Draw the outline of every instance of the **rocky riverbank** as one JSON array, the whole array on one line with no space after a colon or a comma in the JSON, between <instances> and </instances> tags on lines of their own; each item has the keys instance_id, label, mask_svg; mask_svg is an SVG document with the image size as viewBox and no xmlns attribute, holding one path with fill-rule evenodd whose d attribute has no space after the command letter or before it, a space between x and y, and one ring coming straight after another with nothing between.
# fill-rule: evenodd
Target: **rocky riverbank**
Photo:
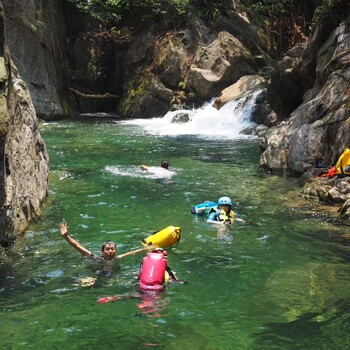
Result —
<instances>
[{"instance_id":1,"label":"rocky riverbank","mask_svg":"<svg viewBox=\"0 0 350 350\"><path fill-rule=\"evenodd\" d=\"M344 222L350 225L350 176L342 177L335 177L331 178L318 176L315 177L310 177L306 178L301 193L303 197L309 200L315 201L332 206L337 208L337 213L334 218Z\"/></svg>"}]
</instances>

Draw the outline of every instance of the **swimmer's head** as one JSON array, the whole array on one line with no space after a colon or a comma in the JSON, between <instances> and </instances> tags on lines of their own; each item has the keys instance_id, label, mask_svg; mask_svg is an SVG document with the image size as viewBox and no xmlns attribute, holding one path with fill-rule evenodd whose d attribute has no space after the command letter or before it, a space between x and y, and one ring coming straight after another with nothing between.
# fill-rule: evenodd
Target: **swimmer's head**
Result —
<instances>
[{"instance_id":1,"label":"swimmer's head","mask_svg":"<svg viewBox=\"0 0 350 350\"><path fill-rule=\"evenodd\" d=\"M163 160L162 159L161 164L160 166L163 168L168 169L169 165L169 162L165 160Z\"/></svg>"},{"instance_id":2,"label":"swimmer's head","mask_svg":"<svg viewBox=\"0 0 350 350\"><path fill-rule=\"evenodd\" d=\"M107 260L110 260L114 258L116 253L116 244L112 241L107 241L102 245L102 249L101 249L103 254L103 258Z\"/></svg>"}]
</instances>

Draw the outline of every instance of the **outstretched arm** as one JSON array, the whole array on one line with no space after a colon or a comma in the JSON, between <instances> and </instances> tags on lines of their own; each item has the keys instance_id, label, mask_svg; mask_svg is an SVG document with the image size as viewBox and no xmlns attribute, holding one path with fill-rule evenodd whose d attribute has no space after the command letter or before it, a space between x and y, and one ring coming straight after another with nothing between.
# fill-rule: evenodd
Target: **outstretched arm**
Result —
<instances>
[{"instance_id":1,"label":"outstretched arm","mask_svg":"<svg viewBox=\"0 0 350 350\"><path fill-rule=\"evenodd\" d=\"M140 165L140 168L145 171L148 171L149 167L145 165Z\"/></svg>"},{"instance_id":2,"label":"outstretched arm","mask_svg":"<svg viewBox=\"0 0 350 350\"><path fill-rule=\"evenodd\" d=\"M146 251L147 250L151 250L155 248L152 246L148 246L146 247L141 248L131 251L130 251L126 253L121 254L117 256L117 259L123 258L123 257L136 254L140 252Z\"/></svg>"},{"instance_id":3,"label":"outstretched arm","mask_svg":"<svg viewBox=\"0 0 350 350\"><path fill-rule=\"evenodd\" d=\"M238 222L244 222L246 221L240 218L236 217L233 219Z\"/></svg>"},{"instance_id":4,"label":"outstretched arm","mask_svg":"<svg viewBox=\"0 0 350 350\"><path fill-rule=\"evenodd\" d=\"M62 222L61 224L60 222L60 230L61 234L69 244L79 251L82 255L88 256L92 256L93 255L89 250L84 247L78 242L72 238L68 235L68 226L66 222Z\"/></svg>"}]
</instances>

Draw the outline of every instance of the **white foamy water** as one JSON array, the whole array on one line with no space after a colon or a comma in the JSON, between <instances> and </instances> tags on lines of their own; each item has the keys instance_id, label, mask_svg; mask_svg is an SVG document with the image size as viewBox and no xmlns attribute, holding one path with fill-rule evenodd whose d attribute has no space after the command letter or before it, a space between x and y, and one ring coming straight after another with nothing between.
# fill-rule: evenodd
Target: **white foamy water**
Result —
<instances>
[{"instance_id":1,"label":"white foamy water","mask_svg":"<svg viewBox=\"0 0 350 350\"><path fill-rule=\"evenodd\" d=\"M160 167L156 167L150 166L148 171L142 171L139 167L135 166L106 166L105 171L117 176L140 177L148 178L153 179L169 179L177 173L164 169Z\"/></svg>"},{"instance_id":2,"label":"white foamy water","mask_svg":"<svg viewBox=\"0 0 350 350\"><path fill-rule=\"evenodd\" d=\"M240 132L252 124L251 117L251 112L255 105L256 98L261 91L258 91L249 97L245 97L238 100L228 102L219 110L211 106L215 100L215 98L198 109L173 111L167 113L164 117L147 119L138 119L123 121L119 122L128 125L136 125L142 127L144 131L152 135L165 135L169 136L186 135L194 135L212 138L228 138L232 139L241 138L247 138L247 135L242 135ZM188 122L175 122L179 115L188 116Z\"/></svg>"}]
</instances>

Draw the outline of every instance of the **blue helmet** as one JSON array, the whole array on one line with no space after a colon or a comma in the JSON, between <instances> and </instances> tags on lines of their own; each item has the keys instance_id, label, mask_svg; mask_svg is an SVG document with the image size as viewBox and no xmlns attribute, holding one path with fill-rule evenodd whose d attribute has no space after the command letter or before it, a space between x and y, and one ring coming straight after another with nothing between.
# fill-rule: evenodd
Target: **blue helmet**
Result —
<instances>
[{"instance_id":1,"label":"blue helmet","mask_svg":"<svg viewBox=\"0 0 350 350\"><path fill-rule=\"evenodd\" d=\"M228 205L232 206L232 202L230 198L226 196L227 197L220 197L218 201L218 205Z\"/></svg>"}]
</instances>

